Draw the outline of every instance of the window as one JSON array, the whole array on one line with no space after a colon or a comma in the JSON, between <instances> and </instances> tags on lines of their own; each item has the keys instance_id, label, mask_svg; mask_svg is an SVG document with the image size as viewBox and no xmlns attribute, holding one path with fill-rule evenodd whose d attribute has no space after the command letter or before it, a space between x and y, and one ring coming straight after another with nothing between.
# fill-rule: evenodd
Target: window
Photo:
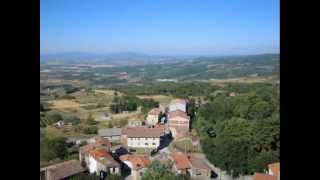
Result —
<instances>
[{"instance_id":1,"label":"window","mask_svg":"<svg viewBox=\"0 0 320 180\"><path fill-rule=\"evenodd\" d=\"M146 147L148 144L149 143L145 143Z\"/></svg>"},{"instance_id":2,"label":"window","mask_svg":"<svg viewBox=\"0 0 320 180\"><path fill-rule=\"evenodd\" d=\"M152 139L155 140L155 138Z\"/></svg>"},{"instance_id":3,"label":"window","mask_svg":"<svg viewBox=\"0 0 320 180\"><path fill-rule=\"evenodd\" d=\"M156 143L152 143L152 145L156 145Z\"/></svg>"},{"instance_id":4,"label":"window","mask_svg":"<svg viewBox=\"0 0 320 180\"><path fill-rule=\"evenodd\" d=\"M145 138L146 141L148 138Z\"/></svg>"}]
</instances>

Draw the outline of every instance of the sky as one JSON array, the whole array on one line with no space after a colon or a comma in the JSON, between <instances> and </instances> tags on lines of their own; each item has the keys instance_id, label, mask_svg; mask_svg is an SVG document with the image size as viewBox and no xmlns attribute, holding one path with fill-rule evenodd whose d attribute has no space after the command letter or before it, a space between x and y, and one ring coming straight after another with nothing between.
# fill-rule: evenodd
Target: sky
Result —
<instances>
[{"instance_id":1,"label":"sky","mask_svg":"<svg viewBox=\"0 0 320 180\"><path fill-rule=\"evenodd\" d=\"M40 0L40 53L45 54L69 52L109 53L114 52L132 52L167 55L178 54L208 54L212 55L245 54L278 53L280 44L280 17L279 0Z\"/></svg>"}]
</instances>

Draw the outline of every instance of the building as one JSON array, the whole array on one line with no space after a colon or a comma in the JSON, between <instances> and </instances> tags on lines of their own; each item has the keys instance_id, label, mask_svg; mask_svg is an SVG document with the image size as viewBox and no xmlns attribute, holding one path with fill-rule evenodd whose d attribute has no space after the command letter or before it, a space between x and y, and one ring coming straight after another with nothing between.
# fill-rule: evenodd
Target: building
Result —
<instances>
[{"instance_id":1,"label":"building","mask_svg":"<svg viewBox=\"0 0 320 180\"><path fill-rule=\"evenodd\" d=\"M101 137L108 139L110 141L116 141L120 140L121 133L122 129L120 128L109 128L105 129L99 129L98 131L98 135Z\"/></svg>"},{"instance_id":2,"label":"building","mask_svg":"<svg viewBox=\"0 0 320 180\"><path fill-rule=\"evenodd\" d=\"M181 152L177 152L173 154L173 160L174 162L173 167L173 171L178 173L179 174L186 174L190 175L191 179L202 180L210 180L211 178L211 172L212 170L203 159L195 155L188 155Z\"/></svg>"},{"instance_id":3,"label":"building","mask_svg":"<svg viewBox=\"0 0 320 180\"><path fill-rule=\"evenodd\" d=\"M160 137L164 135L165 131L164 127L162 126L149 127L145 126L142 126L138 127L129 127L122 130L121 141L123 144L129 147L136 148L156 148L160 146Z\"/></svg>"},{"instance_id":4,"label":"building","mask_svg":"<svg viewBox=\"0 0 320 180\"><path fill-rule=\"evenodd\" d=\"M150 159L147 156L143 155L131 155L128 154L120 156L120 160L130 168L131 172L131 179L134 180L140 180L144 173L147 168L151 163Z\"/></svg>"},{"instance_id":5,"label":"building","mask_svg":"<svg viewBox=\"0 0 320 180\"><path fill-rule=\"evenodd\" d=\"M278 176L268 175L270 174L258 173L254 173L253 178L253 180L278 180L277 177Z\"/></svg>"},{"instance_id":6,"label":"building","mask_svg":"<svg viewBox=\"0 0 320 180\"><path fill-rule=\"evenodd\" d=\"M210 180L211 178L211 172L212 170L204 160L204 159L201 158L194 155L190 155L188 156L190 163L191 161L191 168L190 175L192 179L201 180Z\"/></svg>"},{"instance_id":7,"label":"building","mask_svg":"<svg viewBox=\"0 0 320 180\"><path fill-rule=\"evenodd\" d=\"M270 164L268 166L268 174L271 175L278 176L280 180L280 163L278 162Z\"/></svg>"},{"instance_id":8,"label":"building","mask_svg":"<svg viewBox=\"0 0 320 180\"><path fill-rule=\"evenodd\" d=\"M120 173L120 164L116 161L114 160L112 156L109 152L112 146L109 140L105 138L101 137L95 137L92 142L84 146L80 147L79 152L79 159L82 164L87 167L90 173L95 173L99 175L101 171L110 174L116 173Z\"/></svg>"},{"instance_id":9,"label":"building","mask_svg":"<svg viewBox=\"0 0 320 180\"><path fill-rule=\"evenodd\" d=\"M53 165L43 168L40 169L40 180L59 180L69 178L85 171L87 170L83 167L81 165L80 161L76 160L70 160L68 161L67 161Z\"/></svg>"},{"instance_id":10,"label":"building","mask_svg":"<svg viewBox=\"0 0 320 180\"><path fill-rule=\"evenodd\" d=\"M178 173L179 174L189 174L190 176L191 162L189 160L188 156L186 154L179 152L178 152L173 155L173 159L174 163L172 169L173 167L173 171Z\"/></svg>"},{"instance_id":11,"label":"building","mask_svg":"<svg viewBox=\"0 0 320 180\"><path fill-rule=\"evenodd\" d=\"M56 126L54 127L60 128L64 127L65 124L64 121L61 120L59 121L54 124Z\"/></svg>"},{"instance_id":12,"label":"building","mask_svg":"<svg viewBox=\"0 0 320 180\"><path fill-rule=\"evenodd\" d=\"M180 110L184 112L186 112L187 104L187 100L183 99L174 99L173 101L172 99L169 105L169 109L170 113L172 111Z\"/></svg>"},{"instance_id":13,"label":"building","mask_svg":"<svg viewBox=\"0 0 320 180\"><path fill-rule=\"evenodd\" d=\"M179 138L188 135L189 132L190 118L184 111L179 110L175 110L168 113L168 123L169 129L171 130L172 136L175 138Z\"/></svg>"},{"instance_id":14,"label":"building","mask_svg":"<svg viewBox=\"0 0 320 180\"><path fill-rule=\"evenodd\" d=\"M111 154L104 149L102 148L97 148L90 151L89 150L88 157L88 161L86 164L90 173L94 173L98 175L99 175L101 171L105 172L108 174L120 174L120 164L116 161L113 158Z\"/></svg>"},{"instance_id":15,"label":"building","mask_svg":"<svg viewBox=\"0 0 320 180\"><path fill-rule=\"evenodd\" d=\"M236 93L234 92L230 92L229 95L231 97L235 97L236 95Z\"/></svg>"},{"instance_id":16,"label":"building","mask_svg":"<svg viewBox=\"0 0 320 180\"><path fill-rule=\"evenodd\" d=\"M149 125L155 125L157 124L159 120L159 116L161 112L162 111L158 108L154 108L150 110L147 116L146 120L146 124Z\"/></svg>"},{"instance_id":17,"label":"building","mask_svg":"<svg viewBox=\"0 0 320 180\"><path fill-rule=\"evenodd\" d=\"M254 180L280 180L280 163L278 162L270 164L268 166L268 171L265 173L255 173L253 177Z\"/></svg>"}]
</instances>

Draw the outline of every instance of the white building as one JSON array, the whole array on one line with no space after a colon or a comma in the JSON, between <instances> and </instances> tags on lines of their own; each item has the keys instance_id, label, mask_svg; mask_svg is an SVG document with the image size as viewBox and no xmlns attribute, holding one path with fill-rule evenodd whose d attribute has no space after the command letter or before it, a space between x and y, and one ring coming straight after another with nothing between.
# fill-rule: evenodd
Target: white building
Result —
<instances>
[{"instance_id":1,"label":"white building","mask_svg":"<svg viewBox=\"0 0 320 180\"><path fill-rule=\"evenodd\" d=\"M109 174L118 173L120 173L120 164L116 161L113 158L109 152L111 147L111 144L109 140L105 138L99 137L98 137L91 139L94 140L90 143L79 148L79 156L80 162L84 164L88 169L90 173L96 173L98 176L102 170L103 171Z\"/></svg>"},{"instance_id":2,"label":"white building","mask_svg":"<svg viewBox=\"0 0 320 180\"><path fill-rule=\"evenodd\" d=\"M150 110L147 116L146 120L146 124L149 125L155 125L157 124L159 120L159 116L161 112L159 108L154 108Z\"/></svg>"},{"instance_id":3,"label":"white building","mask_svg":"<svg viewBox=\"0 0 320 180\"><path fill-rule=\"evenodd\" d=\"M141 126L139 127L129 127L125 129L123 129L121 139L123 144L127 145L128 147L137 148L156 148L160 146L160 137L164 135L165 131L164 127L162 126L157 126L152 128L152 127Z\"/></svg>"},{"instance_id":4,"label":"white building","mask_svg":"<svg viewBox=\"0 0 320 180\"><path fill-rule=\"evenodd\" d=\"M183 99L175 99L171 101L169 105L169 109L170 113L172 111L180 110L184 112L186 112L187 102L187 100Z\"/></svg>"},{"instance_id":5,"label":"white building","mask_svg":"<svg viewBox=\"0 0 320 180\"><path fill-rule=\"evenodd\" d=\"M103 171L109 174L119 174L120 172L120 164L114 160L110 153L109 153L104 149L96 149L89 152L89 153L87 166L90 173L96 173L98 176L102 170Z\"/></svg>"}]
</instances>

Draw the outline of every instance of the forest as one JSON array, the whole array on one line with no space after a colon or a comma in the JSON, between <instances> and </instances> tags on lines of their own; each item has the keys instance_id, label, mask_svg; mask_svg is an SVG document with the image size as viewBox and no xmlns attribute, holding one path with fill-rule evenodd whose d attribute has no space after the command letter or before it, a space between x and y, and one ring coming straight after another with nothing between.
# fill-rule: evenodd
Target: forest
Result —
<instances>
[{"instance_id":1,"label":"forest","mask_svg":"<svg viewBox=\"0 0 320 180\"><path fill-rule=\"evenodd\" d=\"M277 85L273 84L248 84L244 85L234 84L223 88L229 91L236 92L236 96L229 96L228 93L221 93L214 96L206 96L207 101L203 103L195 110L197 115L194 117L193 127L197 132L200 137L203 150L209 160L214 164L236 177L243 174L252 174L255 172L263 172L269 164L280 160L280 129L279 106L279 93Z\"/></svg>"}]
</instances>

